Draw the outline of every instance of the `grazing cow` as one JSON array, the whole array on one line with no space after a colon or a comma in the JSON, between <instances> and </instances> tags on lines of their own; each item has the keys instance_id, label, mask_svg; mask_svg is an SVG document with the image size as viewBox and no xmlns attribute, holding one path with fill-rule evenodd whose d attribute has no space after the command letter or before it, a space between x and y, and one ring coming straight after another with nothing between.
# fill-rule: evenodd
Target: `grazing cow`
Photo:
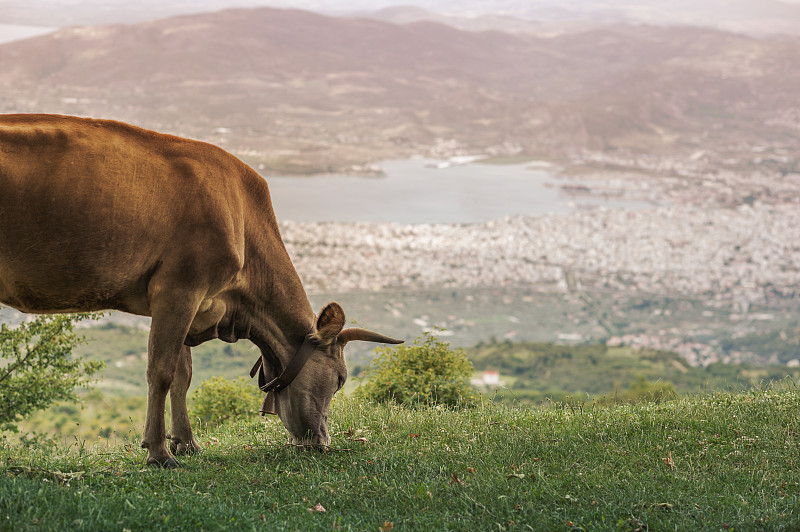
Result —
<instances>
[{"instance_id":1,"label":"grazing cow","mask_svg":"<svg viewBox=\"0 0 800 532\"><path fill-rule=\"evenodd\" d=\"M179 465L165 443L168 438L173 454L198 452L186 408L186 395L192 376L191 347L216 337L228 342L249 338L263 354L253 371L261 371L262 390L268 391L265 408L276 411L294 442L329 445L327 418L331 398L342 387L347 375L342 349L348 341L401 342L363 329L344 329L345 317L340 305L331 302L315 316L279 233L266 182L254 170L216 146L149 131L118 122L49 115L0 115L0 302L30 313L55 313L112 309L152 317L147 364L148 402L142 446L148 450L147 463L171 467ZM169 392L172 412L169 436L165 430L165 400Z\"/></svg>"}]
</instances>

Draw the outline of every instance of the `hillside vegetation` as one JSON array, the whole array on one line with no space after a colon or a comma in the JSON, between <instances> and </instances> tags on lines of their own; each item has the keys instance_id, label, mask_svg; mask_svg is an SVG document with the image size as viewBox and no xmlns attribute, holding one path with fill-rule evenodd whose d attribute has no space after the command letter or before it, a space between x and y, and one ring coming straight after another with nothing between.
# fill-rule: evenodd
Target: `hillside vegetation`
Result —
<instances>
[{"instance_id":1,"label":"hillside vegetation","mask_svg":"<svg viewBox=\"0 0 800 532\"><path fill-rule=\"evenodd\" d=\"M501 384L477 387L484 398L499 402L537 405L554 401L597 404L638 401L655 401L716 391L740 391L788 378L800 382L800 368L781 365L762 365L714 363L704 367L691 366L680 356L672 352L622 347L608 347L602 344L572 345L522 342L516 343L491 341L465 350L475 369L475 377L480 378L484 370L499 371ZM69 441L139 443L144 420L146 389L145 378L147 331L137 327L110 324L87 329L88 344L77 349L80 355L106 364L95 390L82 395L81 404L60 404L32 416L20 425L25 431L59 436ZM202 383L219 376L230 379L246 377L257 355L256 348L246 341L228 345L222 342L208 342L193 349L194 373L189 401ZM344 389L347 395L364 382L364 359L349 360L351 375ZM256 412L261 402L253 380L252 412Z\"/></svg>"},{"instance_id":2,"label":"hillside vegetation","mask_svg":"<svg viewBox=\"0 0 800 532\"><path fill-rule=\"evenodd\" d=\"M745 393L719 393L665 402L579 408L558 403L548 408L510 407L489 402L471 409L411 408L336 400L331 410L332 447L323 453L284 445L286 433L277 421L246 421L197 434L205 453L182 459L182 467L172 471L144 467L144 452L135 445L36 444L27 447L3 441L0 453L0 529L33 530L351 530L783 530L800 528L800 451L800 395L795 385L755 390Z\"/></svg>"},{"instance_id":3,"label":"hillside vegetation","mask_svg":"<svg viewBox=\"0 0 800 532\"><path fill-rule=\"evenodd\" d=\"M561 400L567 397L580 401L621 399L626 400L647 399L665 392L688 394L711 390L741 390L761 383L787 378L800 379L800 368L781 365L756 366L747 364L732 364L714 363L704 367L691 366L681 357L673 352L625 347L608 347L602 344L569 346L547 343L519 343L503 342L478 345L468 351L476 370L498 370L503 383L496 391L510 401L540 401L547 398Z\"/></svg>"}]
</instances>

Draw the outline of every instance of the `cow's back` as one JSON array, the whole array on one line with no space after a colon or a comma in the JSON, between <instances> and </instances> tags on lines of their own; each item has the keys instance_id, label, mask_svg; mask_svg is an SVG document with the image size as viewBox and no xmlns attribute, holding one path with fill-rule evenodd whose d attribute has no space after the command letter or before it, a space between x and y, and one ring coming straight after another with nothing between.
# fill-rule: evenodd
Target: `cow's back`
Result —
<instances>
[{"instance_id":1,"label":"cow's back","mask_svg":"<svg viewBox=\"0 0 800 532\"><path fill-rule=\"evenodd\" d=\"M0 300L24 310L42 312L112 308L144 313L140 305L149 277L170 257L203 252L213 242L234 246L241 237L239 161L211 145L156 133L115 122L46 115L0 115Z\"/></svg>"}]
</instances>

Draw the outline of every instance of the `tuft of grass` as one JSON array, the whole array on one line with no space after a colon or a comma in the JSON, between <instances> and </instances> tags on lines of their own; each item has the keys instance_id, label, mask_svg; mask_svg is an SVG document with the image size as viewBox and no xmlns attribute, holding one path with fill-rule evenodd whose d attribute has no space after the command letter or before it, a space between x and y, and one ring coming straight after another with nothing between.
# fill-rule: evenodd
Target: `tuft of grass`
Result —
<instances>
[{"instance_id":1,"label":"tuft of grass","mask_svg":"<svg viewBox=\"0 0 800 532\"><path fill-rule=\"evenodd\" d=\"M19 530L150 530L158 528L204 530L785 530L800 528L800 392L792 383L740 393L715 393L662 402L604 406L554 403L547 407L508 406L487 401L471 409L409 408L395 404L363 404L346 397L336 398L331 413L332 445L325 453L285 445L285 431L276 420L232 422L197 434L205 453L181 459L182 467L172 471L144 467L144 452L135 445L93 446L47 442L28 447L6 441L0 449L0 528Z\"/></svg>"}]
</instances>

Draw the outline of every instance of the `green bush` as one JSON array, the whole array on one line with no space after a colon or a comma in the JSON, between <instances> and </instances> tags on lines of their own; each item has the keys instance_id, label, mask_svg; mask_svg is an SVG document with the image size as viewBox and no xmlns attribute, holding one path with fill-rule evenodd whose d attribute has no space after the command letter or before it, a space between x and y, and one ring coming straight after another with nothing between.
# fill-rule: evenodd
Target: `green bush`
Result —
<instances>
[{"instance_id":1,"label":"green bush","mask_svg":"<svg viewBox=\"0 0 800 532\"><path fill-rule=\"evenodd\" d=\"M91 381L89 377L105 366L101 361L86 361L73 355L73 350L84 340L74 332L75 323L85 319L97 318L98 314L37 315L17 326L0 325L0 430L18 431L17 424L33 413L42 410L59 401L77 402L78 398L75 393L75 387L88 387Z\"/></svg>"},{"instance_id":2,"label":"green bush","mask_svg":"<svg viewBox=\"0 0 800 532\"><path fill-rule=\"evenodd\" d=\"M412 345L402 345L398 347L382 347L377 349L377 355L365 372L367 382L358 387L354 393L357 398L381 402L390 401L407 404L427 404L468 405L476 400L475 392L470 388L469 380L473 372L473 366L461 349L451 350L448 343L443 342L430 333L425 332L423 337L418 337Z\"/></svg>"},{"instance_id":3,"label":"green bush","mask_svg":"<svg viewBox=\"0 0 800 532\"><path fill-rule=\"evenodd\" d=\"M202 422L213 425L217 425L228 420L238 420L245 419L257 414L259 404L263 399L262 395L252 381L243 377L239 377L235 379L227 379L223 377L214 377L201 383L199 387L193 392L190 408L190 414L192 418L199 418Z\"/></svg>"}]
</instances>

